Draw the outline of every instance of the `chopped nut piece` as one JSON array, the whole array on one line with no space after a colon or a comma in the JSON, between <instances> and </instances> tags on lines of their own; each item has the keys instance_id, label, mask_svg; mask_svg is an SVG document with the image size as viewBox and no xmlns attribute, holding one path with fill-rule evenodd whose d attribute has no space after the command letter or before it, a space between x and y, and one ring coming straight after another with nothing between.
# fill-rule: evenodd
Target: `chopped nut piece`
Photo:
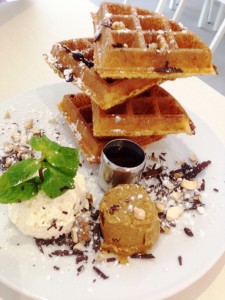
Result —
<instances>
[{"instance_id":1,"label":"chopped nut piece","mask_svg":"<svg viewBox=\"0 0 225 300\"><path fill-rule=\"evenodd\" d=\"M194 201L200 201L201 202L202 201L201 196L202 195L194 195L193 198Z\"/></svg>"},{"instance_id":2,"label":"chopped nut piece","mask_svg":"<svg viewBox=\"0 0 225 300\"><path fill-rule=\"evenodd\" d=\"M13 151L14 147L13 144L9 143L10 142L5 142L4 145L4 151L7 153Z\"/></svg>"},{"instance_id":3,"label":"chopped nut piece","mask_svg":"<svg viewBox=\"0 0 225 300\"><path fill-rule=\"evenodd\" d=\"M91 193L87 192L86 194L86 198L90 204L93 204L93 197Z\"/></svg>"},{"instance_id":4,"label":"chopped nut piece","mask_svg":"<svg viewBox=\"0 0 225 300\"><path fill-rule=\"evenodd\" d=\"M181 173L174 173L173 176L174 178L179 179L177 178L182 178L183 174Z\"/></svg>"},{"instance_id":5,"label":"chopped nut piece","mask_svg":"<svg viewBox=\"0 0 225 300\"><path fill-rule=\"evenodd\" d=\"M159 212L163 212L165 209L166 208L166 204L164 202L160 201L156 201L155 204L156 202L156 206Z\"/></svg>"},{"instance_id":6,"label":"chopped nut piece","mask_svg":"<svg viewBox=\"0 0 225 300\"><path fill-rule=\"evenodd\" d=\"M5 162L5 166L8 168L12 165L13 159L11 157L7 157Z\"/></svg>"},{"instance_id":7,"label":"chopped nut piece","mask_svg":"<svg viewBox=\"0 0 225 300\"><path fill-rule=\"evenodd\" d=\"M170 207L167 211L166 215L166 219L169 221L173 221L177 219L181 216L184 211L184 210L183 206L172 206L174 207Z\"/></svg>"},{"instance_id":8,"label":"chopped nut piece","mask_svg":"<svg viewBox=\"0 0 225 300\"><path fill-rule=\"evenodd\" d=\"M21 144L21 145L25 146L29 146L28 139L28 137L24 135L22 136L21 137L21 142L20 140Z\"/></svg>"},{"instance_id":9,"label":"chopped nut piece","mask_svg":"<svg viewBox=\"0 0 225 300\"><path fill-rule=\"evenodd\" d=\"M35 128L31 128L31 133L34 135L40 135L41 131L39 129Z\"/></svg>"},{"instance_id":10,"label":"chopped nut piece","mask_svg":"<svg viewBox=\"0 0 225 300\"><path fill-rule=\"evenodd\" d=\"M96 251L95 260L95 261L100 262L104 261L106 259L106 255L99 251L97 253Z\"/></svg>"},{"instance_id":11,"label":"chopped nut piece","mask_svg":"<svg viewBox=\"0 0 225 300\"><path fill-rule=\"evenodd\" d=\"M159 35L157 36L157 40L159 43L159 47L161 51L168 51L169 49L169 47L164 37L165 36Z\"/></svg>"},{"instance_id":12,"label":"chopped nut piece","mask_svg":"<svg viewBox=\"0 0 225 300\"><path fill-rule=\"evenodd\" d=\"M26 129L30 129L33 128L33 120L31 119L27 120L25 123L25 127Z\"/></svg>"},{"instance_id":13,"label":"chopped nut piece","mask_svg":"<svg viewBox=\"0 0 225 300\"><path fill-rule=\"evenodd\" d=\"M85 250L85 246L80 242L76 244L75 244L73 248L74 250L78 250L83 251Z\"/></svg>"},{"instance_id":14,"label":"chopped nut piece","mask_svg":"<svg viewBox=\"0 0 225 300\"><path fill-rule=\"evenodd\" d=\"M78 243L78 239L77 230L74 226L71 231L71 234L72 240L75 244Z\"/></svg>"},{"instance_id":15,"label":"chopped nut piece","mask_svg":"<svg viewBox=\"0 0 225 300\"><path fill-rule=\"evenodd\" d=\"M31 152L25 152L27 153L22 153L21 155L21 159L24 160L30 158L31 158Z\"/></svg>"},{"instance_id":16,"label":"chopped nut piece","mask_svg":"<svg viewBox=\"0 0 225 300\"><path fill-rule=\"evenodd\" d=\"M197 157L196 154L191 154L189 158L191 162L196 162L197 161Z\"/></svg>"},{"instance_id":17,"label":"chopped nut piece","mask_svg":"<svg viewBox=\"0 0 225 300\"><path fill-rule=\"evenodd\" d=\"M177 202L178 201L181 199L182 195L182 193L180 192L172 192L170 195L170 199L171 199Z\"/></svg>"},{"instance_id":18,"label":"chopped nut piece","mask_svg":"<svg viewBox=\"0 0 225 300\"><path fill-rule=\"evenodd\" d=\"M164 181L163 179L163 184L167 189L172 190L174 187L173 183L171 182L167 179L165 179Z\"/></svg>"},{"instance_id":19,"label":"chopped nut piece","mask_svg":"<svg viewBox=\"0 0 225 300\"><path fill-rule=\"evenodd\" d=\"M171 228L166 226L164 227L163 228L163 232L166 233L170 233L171 232Z\"/></svg>"},{"instance_id":20,"label":"chopped nut piece","mask_svg":"<svg viewBox=\"0 0 225 300\"><path fill-rule=\"evenodd\" d=\"M188 190L194 190L198 188L198 184L197 180L189 180L183 179L181 183L181 187L182 187Z\"/></svg>"},{"instance_id":21,"label":"chopped nut piece","mask_svg":"<svg viewBox=\"0 0 225 300\"><path fill-rule=\"evenodd\" d=\"M158 162L158 159L154 154L153 152L150 158L152 161Z\"/></svg>"},{"instance_id":22,"label":"chopped nut piece","mask_svg":"<svg viewBox=\"0 0 225 300\"><path fill-rule=\"evenodd\" d=\"M4 119L10 119L11 117L10 113L7 111L4 116Z\"/></svg>"},{"instance_id":23,"label":"chopped nut piece","mask_svg":"<svg viewBox=\"0 0 225 300\"><path fill-rule=\"evenodd\" d=\"M114 23L113 21L112 28L114 30L121 30L126 29L126 28L125 24L121 21L115 21Z\"/></svg>"},{"instance_id":24,"label":"chopped nut piece","mask_svg":"<svg viewBox=\"0 0 225 300\"><path fill-rule=\"evenodd\" d=\"M177 164L181 166L184 164L184 161L176 161L176 165Z\"/></svg>"},{"instance_id":25,"label":"chopped nut piece","mask_svg":"<svg viewBox=\"0 0 225 300\"><path fill-rule=\"evenodd\" d=\"M21 137L20 133L16 131L14 131L11 136L15 142L19 142Z\"/></svg>"},{"instance_id":26,"label":"chopped nut piece","mask_svg":"<svg viewBox=\"0 0 225 300\"><path fill-rule=\"evenodd\" d=\"M133 207L135 208L133 209L135 218L139 220L144 220L145 218L145 211L142 209L137 207Z\"/></svg>"}]
</instances>

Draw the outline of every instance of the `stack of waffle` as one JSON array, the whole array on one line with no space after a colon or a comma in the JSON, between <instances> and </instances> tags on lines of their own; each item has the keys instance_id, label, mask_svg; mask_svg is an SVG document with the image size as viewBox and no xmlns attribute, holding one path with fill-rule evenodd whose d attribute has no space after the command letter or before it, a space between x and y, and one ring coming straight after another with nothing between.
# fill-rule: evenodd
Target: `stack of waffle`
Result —
<instances>
[{"instance_id":1,"label":"stack of waffle","mask_svg":"<svg viewBox=\"0 0 225 300\"><path fill-rule=\"evenodd\" d=\"M65 95L59 106L74 133L75 137L88 161L92 163L98 163L103 146L110 140L123 137L131 139L144 147L153 142L157 141L170 134L181 133L194 134L194 125L185 111L172 95L171 95L158 85L166 80L173 80L177 78L203 74L214 74L211 51L198 37L180 25L156 13L127 5L106 2L102 3L97 13L92 15L95 33L94 38L83 38L64 41L54 44L50 54L44 56L47 62L59 76L79 87L83 93Z\"/></svg>"}]
</instances>

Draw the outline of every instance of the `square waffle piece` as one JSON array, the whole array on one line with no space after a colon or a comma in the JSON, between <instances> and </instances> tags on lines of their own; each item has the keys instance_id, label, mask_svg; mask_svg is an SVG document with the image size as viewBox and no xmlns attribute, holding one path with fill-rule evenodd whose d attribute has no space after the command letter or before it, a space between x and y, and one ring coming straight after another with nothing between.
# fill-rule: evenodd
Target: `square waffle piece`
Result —
<instances>
[{"instance_id":1,"label":"square waffle piece","mask_svg":"<svg viewBox=\"0 0 225 300\"><path fill-rule=\"evenodd\" d=\"M184 77L192 75L211 74L216 74L212 62L212 53L206 44L196 35L179 24L157 13L132 6L117 3L103 2L100 7L97 13L92 14L95 30L95 39L94 62L96 70L104 78L156 78L167 77L171 78Z\"/></svg>"},{"instance_id":2,"label":"square waffle piece","mask_svg":"<svg viewBox=\"0 0 225 300\"><path fill-rule=\"evenodd\" d=\"M185 111L175 98L161 87L156 85L140 95L128 100L122 104L105 111L101 110L95 103L92 104L93 116L93 129L94 135L98 137L117 136L128 136L165 135L176 133L181 133L194 134L194 125Z\"/></svg>"},{"instance_id":3,"label":"square waffle piece","mask_svg":"<svg viewBox=\"0 0 225 300\"><path fill-rule=\"evenodd\" d=\"M107 138L103 139L99 139L93 136L93 132L92 129L93 125L92 120L92 112L91 99L87 95L82 93L74 94L65 95L59 105L59 109L63 114L70 127L74 134L76 142L78 143L84 155L89 163L99 163L102 149L110 140L114 139L114 137ZM137 143L141 146L145 147L149 144L159 140L165 136L147 136L141 137L136 137L130 139Z\"/></svg>"},{"instance_id":4,"label":"square waffle piece","mask_svg":"<svg viewBox=\"0 0 225 300\"><path fill-rule=\"evenodd\" d=\"M81 89L81 91L89 95L93 101L103 109L107 109L124 101L128 98L137 95L155 84L162 82L162 79L135 79L113 80L101 78L94 68L93 57L94 47L92 38L80 38L76 39L63 41L54 44L49 55L44 55L46 61L51 68L62 78L69 82L71 82Z\"/></svg>"}]
</instances>

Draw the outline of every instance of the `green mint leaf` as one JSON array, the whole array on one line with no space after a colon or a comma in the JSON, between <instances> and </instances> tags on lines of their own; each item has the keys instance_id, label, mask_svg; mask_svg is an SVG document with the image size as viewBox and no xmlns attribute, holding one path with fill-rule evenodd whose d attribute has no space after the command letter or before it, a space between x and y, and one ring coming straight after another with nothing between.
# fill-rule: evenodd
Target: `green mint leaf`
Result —
<instances>
[{"instance_id":1,"label":"green mint leaf","mask_svg":"<svg viewBox=\"0 0 225 300\"><path fill-rule=\"evenodd\" d=\"M0 178L0 189L6 189L26 180L35 174L41 166L40 162L37 159L31 158L30 159L24 160L17 163L11 166Z\"/></svg>"},{"instance_id":2,"label":"green mint leaf","mask_svg":"<svg viewBox=\"0 0 225 300\"><path fill-rule=\"evenodd\" d=\"M45 164L46 168L44 171L44 180L41 186L41 188L49 198L54 198L63 194L66 190L75 188L74 187L74 181L73 177L67 175L56 168L53 167L49 164Z\"/></svg>"},{"instance_id":3,"label":"green mint leaf","mask_svg":"<svg viewBox=\"0 0 225 300\"><path fill-rule=\"evenodd\" d=\"M0 189L0 203L5 204L9 204L22 202L30 199L34 197L38 193L41 182L39 177L35 177L33 178L28 180L15 186L12 186L8 188L2 189Z\"/></svg>"},{"instance_id":4,"label":"green mint leaf","mask_svg":"<svg viewBox=\"0 0 225 300\"><path fill-rule=\"evenodd\" d=\"M76 174L79 166L79 150L75 148L64 147L50 140L44 135L40 136L42 137L37 137L33 136L31 139L30 143L33 149L37 151L41 151L44 159L50 164L61 172L71 177L75 177Z\"/></svg>"},{"instance_id":5,"label":"green mint leaf","mask_svg":"<svg viewBox=\"0 0 225 300\"><path fill-rule=\"evenodd\" d=\"M34 150L43 152L40 159L31 158L17 163L11 166L0 178L0 203L13 203L28 200L36 195L39 190L43 190L48 197L54 198L64 193L69 189L74 189L74 178L76 175L79 165L79 153L78 149L74 149L67 147L63 147L56 143L50 140L44 135L40 137L33 136L30 141L30 144ZM34 173L38 173L39 177Z\"/></svg>"}]
</instances>

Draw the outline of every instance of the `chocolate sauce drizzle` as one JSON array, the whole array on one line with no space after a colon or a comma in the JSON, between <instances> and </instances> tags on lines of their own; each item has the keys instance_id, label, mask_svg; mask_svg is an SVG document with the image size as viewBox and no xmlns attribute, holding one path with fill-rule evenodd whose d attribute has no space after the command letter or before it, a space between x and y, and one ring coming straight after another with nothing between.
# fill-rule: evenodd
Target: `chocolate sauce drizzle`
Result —
<instances>
[{"instance_id":1,"label":"chocolate sauce drizzle","mask_svg":"<svg viewBox=\"0 0 225 300\"><path fill-rule=\"evenodd\" d=\"M169 63L167 60L164 67L157 67L153 70L155 70L155 72L162 73L172 74L173 73L181 73L184 71L180 68L173 67L169 67Z\"/></svg>"},{"instance_id":2,"label":"chocolate sauce drizzle","mask_svg":"<svg viewBox=\"0 0 225 300\"><path fill-rule=\"evenodd\" d=\"M88 60L81 51L75 50L77 51L72 51L70 48L65 45L62 45L62 46L67 52L71 53L72 56L75 60L83 62L88 68L92 68L94 65L94 64L92 60Z\"/></svg>"}]
</instances>

